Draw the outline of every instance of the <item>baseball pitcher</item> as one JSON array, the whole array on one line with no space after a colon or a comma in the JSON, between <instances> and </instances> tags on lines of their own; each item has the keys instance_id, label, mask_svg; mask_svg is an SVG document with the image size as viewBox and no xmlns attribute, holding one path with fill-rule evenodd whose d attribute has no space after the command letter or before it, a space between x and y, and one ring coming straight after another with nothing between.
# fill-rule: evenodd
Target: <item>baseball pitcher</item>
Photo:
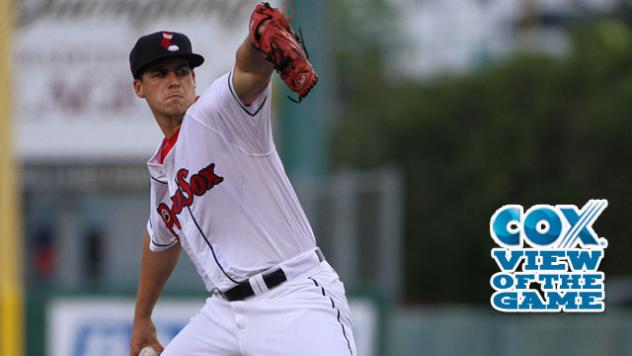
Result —
<instances>
[{"instance_id":1,"label":"baseball pitcher","mask_svg":"<svg viewBox=\"0 0 632 356\"><path fill-rule=\"evenodd\" d=\"M183 34L165 31L149 34L138 39L129 56L135 92L139 98L145 99L165 138L147 163L151 181L151 205L144 242L129 356L137 356L140 350L152 348L163 355L174 356L338 356L357 355L344 286L317 246L312 230L286 175L272 138L271 111L271 75L276 70L287 86L302 100L316 84L318 77L307 57L301 41L282 12L261 2L251 15L248 36L237 50L233 69L217 79L197 96L195 70L205 59L193 52L189 39ZM157 339L152 317L152 311L164 285L177 262L181 250L185 251L197 270L209 293L204 306L164 349Z\"/></svg>"}]
</instances>

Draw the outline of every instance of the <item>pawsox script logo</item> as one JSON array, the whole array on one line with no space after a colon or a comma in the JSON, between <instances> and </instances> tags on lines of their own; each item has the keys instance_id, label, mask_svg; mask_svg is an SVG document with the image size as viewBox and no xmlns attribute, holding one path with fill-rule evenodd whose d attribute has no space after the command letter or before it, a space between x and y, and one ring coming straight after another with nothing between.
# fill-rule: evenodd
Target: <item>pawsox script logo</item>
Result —
<instances>
[{"instance_id":1,"label":"pawsox script logo","mask_svg":"<svg viewBox=\"0 0 632 356\"><path fill-rule=\"evenodd\" d=\"M182 229L178 216L185 208L191 206L195 196L201 196L218 184L222 182L224 178L214 173L215 164L211 163L190 178L189 182L186 180L189 174L189 170L183 168L178 171L176 175L176 183L179 188L171 198L171 207L163 202L156 209L167 227L174 236L178 237L174 230L174 224L178 229Z\"/></svg>"},{"instance_id":2,"label":"pawsox script logo","mask_svg":"<svg viewBox=\"0 0 632 356\"><path fill-rule=\"evenodd\" d=\"M597 235L591 226L607 206L607 200L589 200L580 211L575 205L534 205L525 212L522 205L506 205L497 210L490 219L490 234L499 247L491 249L491 256L501 270L491 277L490 282L494 292L490 299L493 308L502 312L603 312L605 308L605 293L604 286L605 274L598 269L608 243L606 239Z\"/></svg>"}]
</instances>

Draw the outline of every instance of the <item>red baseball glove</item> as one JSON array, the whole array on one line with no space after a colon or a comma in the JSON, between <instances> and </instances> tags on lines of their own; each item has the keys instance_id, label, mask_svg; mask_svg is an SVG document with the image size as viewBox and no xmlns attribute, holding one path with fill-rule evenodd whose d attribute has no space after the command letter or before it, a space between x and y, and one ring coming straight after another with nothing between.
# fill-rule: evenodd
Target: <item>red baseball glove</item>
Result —
<instances>
[{"instance_id":1,"label":"red baseball glove","mask_svg":"<svg viewBox=\"0 0 632 356\"><path fill-rule=\"evenodd\" d=\"M288 19L277 9L272 7L264 1L257 6L251 16L249 30L250 39L254 47L264 53L267 60L272 63L286 85L299 96L299 103L317 83L318 77L307 56L303 43L292 28ZM260 26L264 25L263 33L259 33Z\"/></svg>"}]
</instances>

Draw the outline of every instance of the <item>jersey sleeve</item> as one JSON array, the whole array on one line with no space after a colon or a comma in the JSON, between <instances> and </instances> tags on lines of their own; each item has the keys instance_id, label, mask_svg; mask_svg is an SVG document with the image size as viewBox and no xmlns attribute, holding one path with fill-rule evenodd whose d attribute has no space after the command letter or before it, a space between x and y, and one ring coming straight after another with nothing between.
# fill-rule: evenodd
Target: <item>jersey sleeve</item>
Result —
<instances>
[{"instance_id":1,"label":"jersey sleeve","mask_svg":"<svg viewBox=\"0 0 632 356\"><path fill-rule=\"evenodd\" d=\"M152 181L151 185L150 212L146 227L148 233L150 238L150 249L155 252L162 251L174 246L178 241L177 237L168 230L164 224L157 210L158 202L162 201L165 195L168 195L167 185L163 183ZM158 185L165 185L163 186L156 186Z\"/></svg>"},{"instance_id":2,"label":"jersey sleeve","mask_svg":"<svg viewBox=\"0 0 632 356\"><path fill-rule=\"evenodd\" d=\"M270 153L274 148L272 137L271 110L271 84L267 85L252 104L246 106L237 96L233 86L232 71L214 81L210 86L187 111L187 116L219 135L235 147L249 154L262 155Z\"/></svg>"},{"instance_id":3,"label":"jersey sleeve","mask_svg":"<svg viewBox=\"0 0 632 356\"><path fill-rule=\"evenodd\" d=\"M175 237L169 238L165 238L157 234L156 230L154 230L151 215L147 223L147 231L150 237L150 250L156 252L162 251L167 249L175 245L179 241Z\"/></svg>"}]
</instances>

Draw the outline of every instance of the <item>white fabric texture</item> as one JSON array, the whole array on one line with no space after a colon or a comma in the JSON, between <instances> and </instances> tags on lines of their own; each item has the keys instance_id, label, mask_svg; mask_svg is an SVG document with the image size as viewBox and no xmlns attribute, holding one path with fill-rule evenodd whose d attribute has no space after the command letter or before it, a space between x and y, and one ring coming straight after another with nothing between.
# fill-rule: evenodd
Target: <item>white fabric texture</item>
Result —
<instances>
[{"instance_id":1,"label":"white fabric texture","mask_svg":"<svg viewBox=\"0 0 632 356\"><path fill-rule=\"evenodd\" d=\"M225 290L261 271L316 247L313 232L285 172L272 139L270 84L252 105L245 107L234 93L231 82L231 74L227 73L215 81L187 111L176 143L166 157L163 165L159 163L160 147L148 163L151 178L151 206L148 224L152 250L157 251L171 247L177 238L201 275L208 290L218 289ZM200 195L188 194L187 189L197 187ZM208 185L209 176L222 181ZM170 229L166 220L175 220Z\"/></svg>"},{"instance_id":2,"label":"white fabric texture","mask_svg":"<svg viewBox=\"0 0 632 356\"><path fill-rule=\"evenodd\" d=\"M321 268L311 274L296 278L262 295L238 302L229 302L216 295L208 298L203 308L179 334L169 343L161 355L166 356L242 356L246 355L303 356L344 356L357 355L348 307L344 287L337 275L327 263L323 262Z\"/></svg>"}]
</instances>

